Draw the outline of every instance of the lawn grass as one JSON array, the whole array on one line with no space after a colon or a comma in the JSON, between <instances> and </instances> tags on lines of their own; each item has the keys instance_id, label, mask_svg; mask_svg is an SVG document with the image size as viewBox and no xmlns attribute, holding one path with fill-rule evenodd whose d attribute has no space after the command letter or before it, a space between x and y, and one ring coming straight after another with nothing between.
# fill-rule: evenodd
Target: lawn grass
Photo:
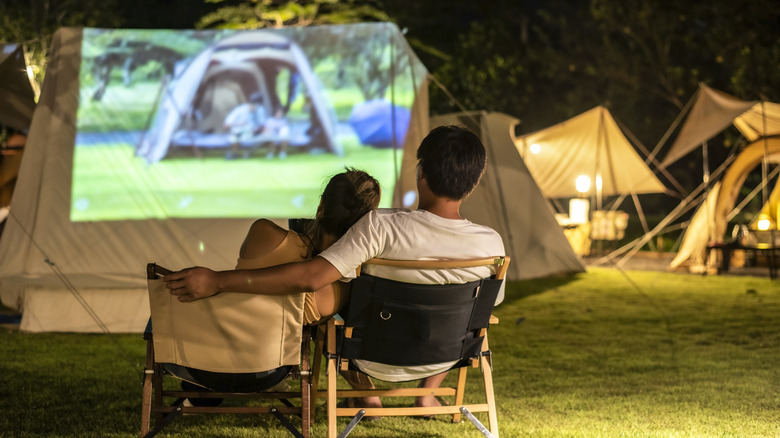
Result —
<instances>
[{"instance_id":1,"label":"lawn grass","mask_svg":"<svg viewBox=\"0 0 780 438\"><path fill-rule=\"evenodd\" d=\"M584 275L508 283L506 301L494 311L502 322L490 329L501 436L505 437L780 437L778 375L780 332L780 289L777 282L764 278L694 275L592 268ZM0 411L0 436L29 437L130 437L138 435L144 346L141 335L30 334L0 328ZM177 420L159 436L176 437L290 437L271 416L189 416ZM349 437L481 437L469 423L453 425L442 418L432 421L393 417L359 425ZM312 435L326 436L324 409L319 409ZM470 371L472 401L479 390L477 370Z\"/></svg>"}]
</instances>

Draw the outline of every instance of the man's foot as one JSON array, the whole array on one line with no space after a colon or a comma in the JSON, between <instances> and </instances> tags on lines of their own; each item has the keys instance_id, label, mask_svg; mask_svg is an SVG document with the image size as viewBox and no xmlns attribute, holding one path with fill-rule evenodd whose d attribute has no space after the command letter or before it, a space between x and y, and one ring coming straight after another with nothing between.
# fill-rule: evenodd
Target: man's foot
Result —
<instances>
[{"instance_id":1,"label":"man's foot","mask_svg":"<svg viewBox=\"0 0 780 438\"><path fill-rule=\"evenodd\" d=\"M441 407L443 404L448 406L449 404L444 400L435 396L423 396L415 398L415 407ZM425 419L434 419L433 415L422 415L418 418Z\"/></svg>"},{"instance_id":2,"label":"man's foot","mask_svg":"<svg viewBox=\"0 0 780 438\"><path fill-rule=\"evenodd\" d=\"M415 398L415 407L439 407L443 405L436 397L431 395L432 396L421 396Z\"/></svg>"},{"instance_id":3,"label":"man's foot","mask_svg":"<svg viewBox=\"0 0 780 438\"><path fill-rule=\"evenodd\" d=\"M336 405L340 408L381 408L382 406L381 401L379 397L369 397L363 398L353 397L349 397L344 399ZM366 416L362 420L370 421L374 421L379 419L381 417L373 416L370 417Z\"/></svg>"}]
</instances>

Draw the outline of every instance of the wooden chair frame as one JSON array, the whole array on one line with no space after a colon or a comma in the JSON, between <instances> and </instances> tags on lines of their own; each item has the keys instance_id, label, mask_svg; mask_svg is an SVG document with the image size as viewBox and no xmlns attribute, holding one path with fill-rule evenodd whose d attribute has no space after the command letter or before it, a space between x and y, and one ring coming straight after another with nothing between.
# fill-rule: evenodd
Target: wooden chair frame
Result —
<instances>
[{"instance_id":1,"label":"wooden chair frame","mask_svg":"<svg viewBox=\"0 0 780 438\"><path fill-rule=\"evenodd\" d=\"M481 367L483 380L485 403L463 405L466 386L467 367L459 367L456 387L426 388L380 388L368 390L337 389L337 376L340 370L347 370L348 360L338 356L337 347L337 326L344 326L344 321L331 318L324 327L320 328L317 339L313 383L315 397L325 395L327 399L328 437L346 437L363 416L423 416L447 414L452 416L452 421L458 423L464 414L486 437L499 437L492 373L492 365L487 337L487 328L480 329L480 335L484 336L480 357L470 359L470 367ZM430 407L347 408L338 407L337 402L339 398L376 396L383 397L415 397L427 395L453 397L452 403L448 406ZM482 259L433 261L404 261L380 259L373 259L365 263L404 268L429 269L447 269L496 265L495 279L503 279L507 270L510 257L491 257ZM319 362L323 348L327 362L327 391L316 391L319 380ZM352 417L352 421L342 433L337 435L337 417ZM470 413L487 411L489 427L489 431ZM344 337L351 337L351 327L344 327ZM490 324L498 324L498 319L491 315Z\"/></svg>"},{"instance_id":2,"label":"wooden chair frame","mask_svg":"<svg viewBox=\"0 0 780 438\"><path fill-rule=\"evenodd\" d=\"M161 363L155 362L153 333L148 332L143 335L147 342L146 361L144 370L141 425L140 436L148 438L155 436L158 432L181 414L272 414L296 437L309 438L312 418L311 405L311 371L310 362L312 334L311 327L303 327L304 333L301 348L301 363L294 372L300 380L300 391L274 392L269 391L248 393L214 392L190 392L178 390L167 390L163 388L163 381L167 374ZM278 406L222 406L208 407L182 406L184 399L219 398L237 400L277 400L282 404ZM172 272L151 262L147 267L147 278L155 279ZM301 431L297 430L284 415L294 415L301 417ZM301 399L300 405L296 406L289 399ZM169 404L165 403L165 399L176 400ZM154 417L154 429L150 431L152 424L152 417Z\"/></svg>"}]
</instances>

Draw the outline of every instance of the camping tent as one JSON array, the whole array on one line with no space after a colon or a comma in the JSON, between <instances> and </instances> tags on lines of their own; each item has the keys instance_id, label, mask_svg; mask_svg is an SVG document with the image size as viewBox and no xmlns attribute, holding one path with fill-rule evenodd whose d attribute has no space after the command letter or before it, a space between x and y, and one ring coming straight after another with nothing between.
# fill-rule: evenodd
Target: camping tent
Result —
<instances>
[{"instance_id":1,"label":"camping tent","mask_svg":"<svg viewBox=\"0 0 780 438\"><path fill-rule=\"evenodd\" d=\"M707 195L706 200L702 202L685 231L680 247L675 257L670 264L670 268L676 268L687 262L694 269L699 269L706 263L716 264L715 260L707 261L707 245L711 242L722 242L726 231L729 218L733 210L740 191L750 172L765 158L774 163L780 162L780 137L774 136L756 140L747 146L726 169L721 180L714 184ZM763 209L777 224L777 200L770 196Z\"/></svg>"},{"instance_id":2,"label":"camping tent","mask_svg":"<svg viewBox=\"0 0 780 438\"><path fill-rule=\"evenodd\" d=\"M162 186L163 191L175 189L177 175L167 171L161 180L150 180L144 176L167 163L148 164L133 154L137 132L83 133L80 127L93 126L106 111L80 111L80 105L91 103L90 61L95 52L89 52L113 32L132 40L144 37L181 46L196 45L189 37L217 39L227 32L100 30L61 28L54 35L45 83L32 124L9 218L0 242L0 296L4 305L23 311L22 331L142 332L149 315L145 276L145 263L158 262L172 270L200 264L217 269L233 268L242 238L255 217L219 217L223 205L213 205L211 218L158 216L129 219L71 221L72 208L87 205L72 197L74 164L82 164L80 151L97 160L102 152L123 164L108 166L91 162L86 187L100 192L126 180L142 182L127 199L139 198ZM393 192L393 205L400 206L400 195L415 187L414 151L428 127L427 72L393 24L375 23L277 30L283 35L320 43L320 50L340 51L345 60L352 48L361 49L368 35L393 45L391 52L405 59L406 69L396 68L390 80L408 85L400 94L407 100L413 114L403 147L403 165L393 170L393 159L383 164L397 180L384 182L386 196ZM149 112L136 113L143 93L111 84L98 104L105 110L115 97L128 96L134 100L110 114L133 114L132 121L147 120ZM313 155L309 161L321 161L329 166L322 175L337 173L362 151L359 144L343 157ZM238 164L261 176L281 168L282 164L257 160ZM187 158L170 166L207 166L224 169L225 160L202 160ZM151 85L157 76L151 75L146 84L132 84L155 95ZM100 126L114 126L125 119L111 116ZM307 175L289 174L293 183ZM114 205L108 210L120 213L124 205ZM351 59L368 61L357 52ZM104 170L110 171L105 178L95 178ZM232 187L241 187L241 181L232 180ZM97 35L88 42L84 33ZM333 84L345 77L332 76ZM340 136L349 136L349 131L339 131ZM105 142L116 142L117 146L105 146ZM231 179L230 170L222 171ZM386 73L392 69L385 63Z\"/></svg>"},{"instance_id":3,"label":"camping tent","mask_svg":"<svg viewBox=\"0 0 780 438\"><path fill-rule=\"evenodd\" d=\"M682 213L699 202L697 210L686 228L677 254L670 264L670 268L676 268L687 262L693 270L701 270L707 261L707 245L711 242L722 242L728 222L735 213L734 208L739 192L749 173L760 163L764 163L761 188L769 184L767 171L769 162L778 162L778 137L780 133L780 105L769 102L745 101L709 87L702 83L678 119L670 128L664 138L673 132L684 114L685 121L661 165L667 167L703 144L702 152L706 154L706 142L733 124L748 142L742 151L727 158L716 171L715 177L710 179L706 158L705 163L705 178L701 185L685 199L650 233L637 243L637 248L678 217ZM656 150L664 145L662 140ZM765 201L771 205L771 198Z\"/></svg>"},{"instance_id":4,"label":"camping tent","mask_svg":"<svg viewBox=\"0 0 780 438\"><path fill-rule=\"evenodd\" d=\"M719 132L715 132L710 129L713 124L712 119L727 118L750 143L742 150L725 170L721 181L713 187L707 197L708 208L700 207L696 212L683 237L680 248L670 267L675 268L686 262L697 268L706 262L706 248L708 243L722 241L739 193L749 173L763 161L776 163L780 162L780 104L768 102L746 102L707 87L701 84L696 102L681 131L681 135L685 132L703 132L695 141L704 142ZM678 150L688 152L696 145L692 142L676 141L667 156L680 157ZM777 213L776 200L773 201L776 188L766 201L763 210L776 220ZM705 106L709 109L706 117L694 110ZM720 98L719 105L712 104L714 95ZM673 162L673 159L667 158L663 162ZM720 126L721 131L728 126ZM735 108L742 109L739 113Z\"/></svg>"},{"instance_id":5,"label":"camping tent","mask_svg":"<svg viewBox=\"0 0 780 438\"><path fill-rule=\"evenodd\" d=\"M580 175L590 176L592 194L598 199L602 196L625 194L663 193L667 190L628 141L610 113L605 107L600 106L553 126L518 137L516 145L543 194L549 198L569 198L581 195L576 189L575 182Z\"/></svg>"},{"instance_id":6,"label":"camping tent","mask_svg":"<svg viewBox=\"0 0 780 438\"><path fill-rule=\"evenodd\" d=\"M561 228L556 221L552 211L514 145L514 128L520 121L507 115L493 112L470 112L436 116L431 119L431 126L454 124L467 126L480 135L486 148L488 160L487 168L480 184L461 206L461 214L471 221L492 227L502 236L506 251L512 258L508 273L508 279L520 279L542 277L557 274L581 272L585 270L581 260L575 255Z\"/></svg>"},{"instance_id":7,"label":"camping tent","mask_svg":"<svg viewBox=\"0 0 780 438\"><path fill-rule=\"evenodd\" d=\"M35 107L35 96L28 75L22 46L16 45L0 45L0 103L0 126L6 126L25 133L29 127Z\"/></svg>"}]
</instances>

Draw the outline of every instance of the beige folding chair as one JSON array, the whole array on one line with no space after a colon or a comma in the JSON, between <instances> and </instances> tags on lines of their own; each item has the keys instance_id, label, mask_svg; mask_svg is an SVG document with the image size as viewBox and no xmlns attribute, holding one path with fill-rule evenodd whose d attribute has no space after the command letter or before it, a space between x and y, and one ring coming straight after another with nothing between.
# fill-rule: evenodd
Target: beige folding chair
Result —
<instances>
[{"instance_id":1,"label":"beige folding chair","mask_svg":"<svg viewBox=\"0 0 780 438\"><path fill-rule=\"evenodd\" d=\"M425 416L447 414L457 423L464 414L486 437L498 437L498 426L492 378L492 364L487 338L488 324L499 322L491 313L509 262L509 257L493 257L473 260L421 261L403 261L372 259L366 263L414 269L450 269L494 265L496 274L492 277L464 284L426 285L403 283L363 274L352 280L350 302L342 320L331 319L319 335L318 348L325 348L328 374L327 395L328 437L337 437L337 417L353 417L339 437L345 437L364 416ZM380 388L368 390L337 389L337 370L346 370L356 358L396 366L412 366L456 361L452 369L458 369L457 384L451 387L427 388ZM388 397L415 397L427 395L452 397L450 404L437 407L344 408L336 406L339 398L380 396L385 404ZM464 404L467 370L471 367L481 367L484 389L484 403ZM474 416L473 412L487 412L489 430Z\"/></svg>"},{"instance_id":2,"label":"beige folding chair","mask_svg":"<svg viewBox=\"0 0 780 438\"><path fill-rule=\"evenodd\" d=\"M165 312L165 300L173 300L159 278L171 272L151 262L147 267L152 318L150 324L154 331L149 326L143 336L147 343L146 363L144 372L141 429L141 437L152 437L181 414L273 414L295 437L310 437L311 413L310 409L311 383L310 351L312 338L311 328L307 326L298 328L303 333L300 344L300 363L292 369L293 378L299 379L300 389L293 391L232 392L164 390L163 380L173 378L163 364L172 362L176 357L186 356L186 344L174 344L177 324L169 320L177 316L158 315ZM227 403L217 406L183 406L184 399L197 400L207 398L223 398ZM284 415L293 415L301 418L300 431ZM252 404L228 402L232 400L264 400L269 403ZM290 403L295 399L301 400L298 404ZM152 417L154 417L154 429L150 431L152 424Z\"/></svg>"}]
</instances>

